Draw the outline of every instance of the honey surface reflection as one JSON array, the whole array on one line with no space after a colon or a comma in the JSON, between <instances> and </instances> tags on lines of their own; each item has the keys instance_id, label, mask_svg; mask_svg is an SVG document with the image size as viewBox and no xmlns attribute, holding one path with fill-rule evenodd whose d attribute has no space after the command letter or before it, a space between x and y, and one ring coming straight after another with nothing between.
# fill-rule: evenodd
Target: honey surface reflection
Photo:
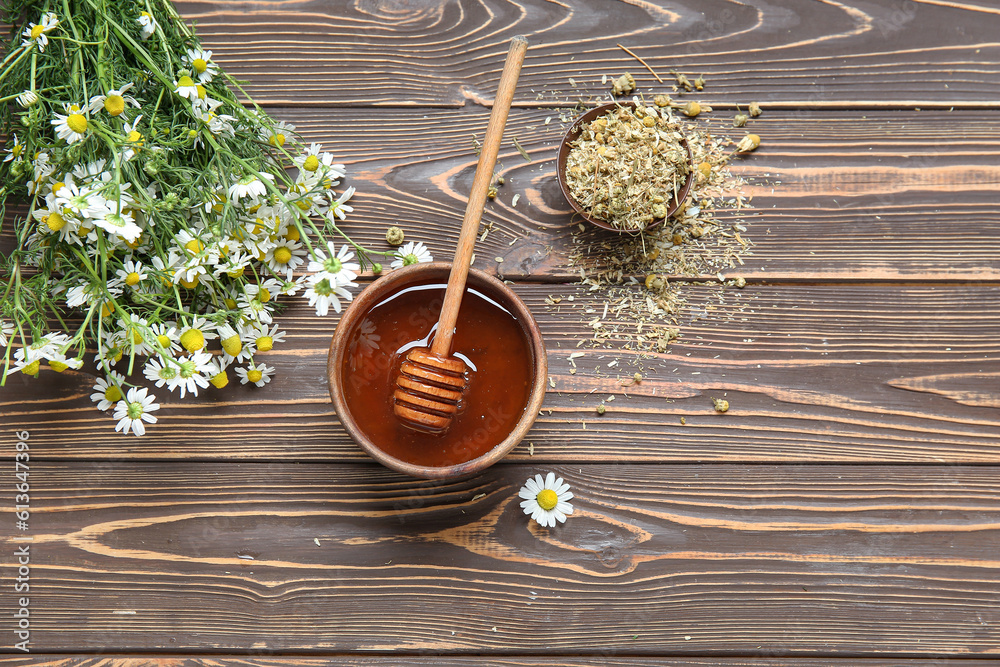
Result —
<instances>
[{"instance_id":1,"label":"honey surface reflection","mask_svg":"<svg viewBox=\"0 0 1000 667\"><path fill-rule=\"evenodd\" d=\"M468 287L463 298L452 346L452 356L462 359L470 369L470 380L460 409L447 433L437 435L418 432L403 425L393 412L392 396L402 360L409 348L429 345L439 315L445 288L444 282L407 286L383 300L371 309L349 337L342 369L344 400L358 428L384 452L403 461L424 466L443 467L466 462L485 454L509 435L521 417L528 399L531 381L531 354L525 331L508 310L476 290Z\"/></svg>"}]
</instances>

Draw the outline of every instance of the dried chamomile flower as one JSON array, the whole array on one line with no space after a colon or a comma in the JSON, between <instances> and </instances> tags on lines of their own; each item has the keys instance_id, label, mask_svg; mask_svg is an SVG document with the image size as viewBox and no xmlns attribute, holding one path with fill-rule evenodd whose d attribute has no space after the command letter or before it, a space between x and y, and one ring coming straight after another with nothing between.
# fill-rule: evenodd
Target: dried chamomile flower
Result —
<instances>
[{"instance_id":1,"label":"dried chamomile flower","mask_svg":"<svg viewBox=\"0 0 1000 667\"><path fill-rule=\"evenodd\" d=\"M762 111L760 106L758 102L753 101L749 104L748 111L750 117L756 117L760 115Z\"/></svg>"},{"instance_id":2,"label":"dried chamomile flower","mask_svg":"<svg viewBox=\"0 0 1000 667\"><path fill-rule=\"evenodd\" d=\"M739 113L734 116L733 125L735 127L744 127L748 121L749 118L747 114Z\"/></svg>"},{"instance_id":3,"label":"dried chamomile flower","mask_svg":"<svg viewBox=\"0 0 1000 667\"><path fill-rule=\"evenodd\" d=\"M712 399L714 410L720 413L724 413L728 411L729 407L729 402L724 399L718 399L713 397Z\"/></svg>"},{"instance_id":4,"label":"dried chamomile flower","mask_svg":"<svg viewBox=\"0 0 1000 667\"><path fill-rule=\"evenodd\" d=\"M755 134L748 134L740 140L736 147L736 151L742 153L751 152L760 146L760 137Z\"/></svg>"},{"instance_id":5,"label":"dried chamomile flower","mask_svg":"<svg viewBox=\"0 0 1000 667\"><path fill-rule=\"evenodd\" d=\"M399 246L404 243L405 237L403 230L396 226L390 226L386 232L386 242L390 245L395 246Z\"/></svg>"},{"instance_id":6,"label":"dried chamomile flower","mask_svg":"<svg viewBox=\"0 0 1000 667\"><path fill-rule=\"evenodd\" d=\"M654 103L656 106L661 108L670 106L672 103L670 96L665 94L659 94L654 97Z\"/></svg>"},{"instance_id":7,"label":"dried chamomile flower","mask_svg":"<svg viewBox=\"0 0 1000 667\"><path fill-rule=\"evenodd\" d=\"M614 96L620 96L632 92L635 88L635 81L633 77L630 73L626 72L612 83L612 89Z\"/></svg>"},{"instance_id":8,"label":"dried chamomile flower","mask_svg":"<svg viewBox=\"0 0 1000 667\"><path fill-rule=\"evenodd\" d=\"M693 101L687 103L682 109L683 113L689 117L695 117L699 115L702 111L702 106L698 101Z\"/></svg>"},{"instance_id":9,"label":"dried chamomile flower","mask_svg":"<svg viewBox=\"0 0 1000 667\"><path fill-rule=\"evenodd\" d=\"M694 82L694 86L696 90L700 91L704 89L705 83L704 75L700 75Z\"/></svg>"}]
</instances>

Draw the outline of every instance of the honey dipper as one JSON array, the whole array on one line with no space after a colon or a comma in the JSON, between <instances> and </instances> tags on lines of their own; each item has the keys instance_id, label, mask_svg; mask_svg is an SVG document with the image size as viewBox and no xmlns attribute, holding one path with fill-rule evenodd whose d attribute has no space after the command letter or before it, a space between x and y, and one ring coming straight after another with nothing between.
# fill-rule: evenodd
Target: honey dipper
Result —
<instances>
[{"instance_id":1,"label":"honey dipper","mask_svg":"<svg viewBox=\"0 0 1000 667\"><path fill-rule=\"evenodd\" d=\"M527 40L522 36L515 36L511 41L483 142L434 338L430 347L411 348L402 364L393 397L395 414L405 425L417 430L433 433L442 433L448 429L458 409L459 402L468 384L467 368L462 360L451 356L451 343L468 274L475 242L503 133L527 47Z\"/></svg>"}]
</instances>

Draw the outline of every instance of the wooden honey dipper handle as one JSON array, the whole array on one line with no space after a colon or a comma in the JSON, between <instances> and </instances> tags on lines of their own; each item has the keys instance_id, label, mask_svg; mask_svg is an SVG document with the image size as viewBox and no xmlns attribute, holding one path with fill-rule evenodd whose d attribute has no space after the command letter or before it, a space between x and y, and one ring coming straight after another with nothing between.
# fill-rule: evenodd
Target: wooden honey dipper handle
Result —
<instances>
[{"instance_id":1,"label":"wooden honey dipper handle","mask_svg":"<svg viewBox=\"0 0 1000 667\"><path fill-rule=\"evenodd\" d=\"M478 231L507 119L527 47L527 39L519 35L512 39L501 76L481 150L444 299L436 333L431 348L432 352L441 356L448 356L462 298Z\"/></svg>"}]
</instances>

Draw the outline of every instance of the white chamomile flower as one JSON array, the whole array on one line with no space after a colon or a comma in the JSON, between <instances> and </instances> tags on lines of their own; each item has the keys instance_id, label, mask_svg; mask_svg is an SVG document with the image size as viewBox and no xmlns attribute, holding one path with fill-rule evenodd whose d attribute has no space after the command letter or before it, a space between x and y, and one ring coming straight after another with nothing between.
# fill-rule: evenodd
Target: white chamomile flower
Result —
<instances>
[{"instance_id":1,"label":"white chamomile flower","mask_svg":"<svg viewBox=\"0 0 1000 667\"><path fill-rule=\"evenodd\" d=\"M178 371L177 376L169 389L180 388L180 398L184 398L187 392L197 396L199 387L204 389L208 386L210 376L205 375L211 371L212 354L206 352L196 352L176 360Z\"/></svg>"},{"instance_id":2,"label":"white chamomile flower","mask_svg":"<svg viewBox=\"0 0 1000 667\"><path fill-rule=\"evenodd\" d=\"M272 146L280 148L284 146L288 138L295 130L295 126L289 123L282 121L273 126L273 130L263 126L260 131L260 138L268 143Z\"/></svg>"},{"instance_id":3,"label":"white chamomile flower","mask_svg":"<svg viewBox=\"0 0 1000 667\"><path fill-rule=\"evenodd\" d=\"M210 364L211 368L207 373L210 383L217 388L221 389L225 387L229 384L229 377L227 372L228 362L222 357L215 357Z\"/></svg>"},{"instance_id":4,"label":"white chamomile flower","mask_svg":"<svg viewBox=\"0 0 1000 667\"><path fill-rule=\"evenodd\" d=\"M269 382L272 375L275 369L264 364L258 364L250 363L247 368L237 367L236 372L240 378L241 384L254 383L257 387L262 387Z\"/></svg>"},{"instance_id":5,"label":"white chamomile flower","mask_svg":"<svg viewBox=\"0 0 1000 667\"><path fill-rule=\"evenodd\" d=\"M396 251L395 258L390 265L393 269L420 263L431 262L433 259L427 247L421 242L411 242L405 244L403 247Z\"/></svg>"},{"instance_id":6,"label":"white chamomile flower","mask_svg":"<svg viewBox=\"0 0 1000 667\"><path fill-rule=\"evenodd\" d=\"M79 369L83 364L82 359L77 357L67 357L63 352L57 352L48 356L47 361L47 365L56 372L61 373L70 368L75 369Z\"/></svg>"},{"instance_id":7,"label":"white chamomile flower","mask_svg":"<svg viewBox=\"0 0 1000 667\"><path fill-rule=\"evenodd\" d=\"M157 342L162 354L170 354L181 350L180 339L180 335L174 323L170 322L157 322L150 325L150 333L154 340Z\"/></svg>"},{"instance_id":8,"label":"white chamomile flower","mask_svg":"<svg viewBox=\"0 0 1000 667\"><path fill-rule=\"evenodd\" d=\"M12 144L6 156L3 160L3 162L8 162L22 157L24 146L19 140L16 134L14 134Z\"/></svg>"},{"instance_id":9,"label":"white chamomile flower","mask_svg":"<svg viewBox=\"0 0 1000 667\"><path fill-rule=\"evenodd\" d=\"M141 113L134 121L123 123L122 131L129 146L123 151L122 156L123 161L129 161L140 151L144 143L144 136L139 132L137 128L143 116ZM147 186L147 193L151 199L156 199L155 190L157 184L154 182Z\"/></svg>"},{"instance_id":10,"label":"white chamomile flower","mask_svg":"<svg viewBox=\"0 0 1000 667\"><path fill-rule=\"evenodd\" d=\"M191 323L181 329L179 341L183 348L189 352L195 352L203 350L207 340L212 340L218 337L217 326L204 318L196 317Z\"/></svg>"},{"instance_id":11,"label":"white chamomile flower","mask_svg":"<svg viewBox=\"0 0 1000 667\"><path fill-rule=\"evenodd\" d=\"M260 177L264 177L273 182L274 178L272 174L261 172L261 173L244 176L229 188L228 195L230 199L237 200L244 198L256 199L266 194L267 190L266 186Z\"/></svg>"},{"instance_id":12,"label":"white chamomile flower","mask_svg":"<svg viewBox=\"0 0 1000 667\"><path fill-rule=\"evenodd\" d=\"M144 41L154 34L158 26L157 22L153 16L148 11L142 11L140 15L136 20L141 29L141 36Z\"/></svg>"},{"instance_id":13,"label":"white chamomile flower","mask_svg":"<svg viewBox=\"0 0 1000 667\"><path fill-rule=\"evenodd\" d=\"M154 383L156 387L160 387L167 386L169 391L177 379L179 371L178 367L174 362L172 358L164 358L155 356L148 359L143 368L143 373L147 380Z\"/></svg>"},{"instance_id":14,"label":"white chamomile flower","mask_svg":"<svg viewBox=\"0 0 1000 667\"><path fill-rule=\"evenodd\" d=\"M336 251L335 244L329 240L326 244L326 252L319 249L314 251L315 259L308 264L307 271L318 276L316 282L325 277L333 283L343 286L354 286L352 282L357 276L357 272L361 270L359 264L353 261L354 253L347 244L340 247L340 252Z\"/></svg>"},{"instance_id":15,"label":"white chamomile flower","mask_svg":"<svg viewBox=\"0 0 1000 667\"><path fill-rule=\"evenodd\" d=\"M272 350L275 343L284 342L285 332L279 330L277 324L269 330L267 324L254 326L248 333L248 337L252 338L254 347L259 351L263 352L267 352Z\"/></svg>"},{"instance_id":16,"label":"white chamomile flower","mask_svg":"<svg viewBox=\"0 0 1000 667\"><path fill-rule=\"evenodd\" d=\"M197 86L191 77L183 74L178 80L174 82L175 92L182 97L189 99L193 102L199 98L199 92Z\"/></svg>"},{"instance_id":17,"label":"white chamomile flower","mask_svg":"<svg viewBox=\"0 0 1000 667\"><path fill-rule=\"evenodd\" d=\"M91 396L91 400L97 403L99 411L105 411L115 406L124 396L121 389L125 379L124 376L116 371L111 371L107 378L98 378L93 387L94 392Z\"/></svg>"},{"instance_id":18,"label":"white chamomile flower","mask_svg":"<svg viewBox=\"0 0 1000 667\"><path fill-rule=\"evenodd\" d=\"M39 52L43 52L48 43L48 39L46 33L50 32L60 24L54 12L47 12L41 19L38 24L31 23L26 27L22 33L23 38L22 46L30 46L33 44L37 45Z\"/></svg>"},{"instance_id":19,"label":"white chamomile flower","mask_svg":"<svg viewBox=\"0 0 1000 667\"><path fill-rule=\"evenodd\" d=\"M67 114L54 114L55 118L51 120L51 124L55 127L55 131L59 139L63 140L70 144L82 141L86 136L89 126L89 122L87 118L76 105L72 105L67 110Z\"/></svg>"},{"instance_id":20,"label":"white chamomile flower","mask_svg":"<svg viewBox=\"0 0 1000 667\"><path fill-rule=\"evenodd\" d=\"M126 312L118 320L118 327L123 341L128 349L136 354L145 355L152 353L153 347L147 338L149 335L149 326L146 319L132 313Z\"/></svg>"},{"instance_id":21,"label":"white chamomile flower","mask_svg":"<svg viewBox=\"0 0 1000 667\"><path fill-rule=\"evenodd\" d=\"M126 104L130 104L137 108L141 105L132 97L124 94L135 84L129 82L119 89L115 89L109 90L105 95L96 95L92 97L89 102L88 109L92 114L97 112L102 109L106 110L110 115L116 117L120 115L124 112Z\"/></svg>"},{"instance_id":22,"label":"white chamomile flower","mask_svg":"<svg viewBox=\"0 0 1000 667\"><path fill-rule=\"evenodd\" d=\"M316 282L311 284L304 294L309 301L310 306L315 307L317 316L327 316L331 304L336 313L341 313L341 298L346 302L352 301L353 295L343 287L330 282L328 278L322 277Z\"/></svg>"},{"instance_id":23,"label":"white chamomile flower","mask_svg":"<svg viewBox=\"0 0 1000 667\"><path fill-rule=\"evenodd\" d=\"M239 359L246 353L243 343L242 337L239 332L227 323L218 326L218 332L219 338L224 355L228 360Z\"/></svg>"},{"instance_id":24,"label":"white chamomile flower","mask_svg":"<svg viewBox=\"0 0 1000 667\"><path fill-rule=\"evenodd\" d=\"M295 268L304 263L307 252L299 242L282 239L274 245L265 253L264 261L276 274L289 276Z\"/></svg>"},{"instance_id":25,"label":"white chamomile flower","mask_svg":"<svg viewBox=\"0 0 1000 667\"><path fill-rule=\"evenodd\" d=\"M107 200L105 204L105 209L101 215L92 217L95 225L112 234L119 236L128 242L134 242L138 240L142 231L135 221L132 215L121 202Z\"/></svg>"},{"instance_id":26,"label":"white chamomile flower","mask_svg":"<svg viewBox=\"0 0 1000 667\"><path fill-rule=\"evenodd\" d=\"M4 319L0 319L0 348L7 346L10 338L13 334L15 330L15 324Z\"/></svg>"},{"instance_id":27,"label":"white chamomile flower","mask_svg":"<svg viewBox=\"0 0 1000 667\"><path fill-rule=\"evenodd\" d=\"M124 264L122 268L116 270L116 275L119 280L127 286L131 288L137 288L148 276L146 269L140 261L129 259Z\"/></svg>"},{"instance_id":28,"label":"white chamomile flower","mask_svg":"<svg viewBox=\"0 0 1000 667\"><path fill-rule=\"evenodd\" d=\"M344 203L351 198L355 192L355 188L351 186L335 200L331 201L328 213L332 213L337 218L341 220L345 219L347 213L353 212L353 207L347 205Z\"/></svg>"},{"instance_id":29,"label":"white chamomile flower","mask_svg":"<svg viewBox=\"0 0 1000 667\"><path fill-rule=\"evenodd\" d=\"M150 423L155 423L158 419L150 413L159 409L159 404L155 403L155 396L148 393L146 388L131 387L128 391L125 398L117 403L113 418L119 420L115 430L128 434L131 430L137 437L145 434L145 426L143 422Z\"/></svg>"},{"instance_id":30,"label":"white chamomile flower","mask_svg":"<svg viewBox=\"0 0 1000 667\"><path fill-rule=\"evenodd\" d=\"M36 104L39 100L37 93L32 90L26 90L16 97L17 102L21 107L26 108L30 107Z\"/></svg>"},{"instance_id":31,"label":"white chamomile flower","mask_svg":"<svg viewBox=\"0 0 1000 667\"><path fill-rule=\"evenodd\" d=\"M520 505L525 513L540 525L554 527L557 522L562 523L566 521L566 516L573 513L573 507L568 501L574 498L574 494L569 491L570 487L561 477L557 478L554 473L549 472L544 479L537 473L534 478L529 478L519 492L519 496L523 499Z\"/></svg>"},{"instance_id":32,"label":"white chamomile flower","mask_svg":"<svg viewBox=\"0 0 1000 667\"><path fill-rule=\"evenodd\" d=\"M211 61L212 55L212 50L192 49L188 49L184 60L191 70L201 83L209 83L219 71L216 65Z\"/></svg>"}]
</instances>

